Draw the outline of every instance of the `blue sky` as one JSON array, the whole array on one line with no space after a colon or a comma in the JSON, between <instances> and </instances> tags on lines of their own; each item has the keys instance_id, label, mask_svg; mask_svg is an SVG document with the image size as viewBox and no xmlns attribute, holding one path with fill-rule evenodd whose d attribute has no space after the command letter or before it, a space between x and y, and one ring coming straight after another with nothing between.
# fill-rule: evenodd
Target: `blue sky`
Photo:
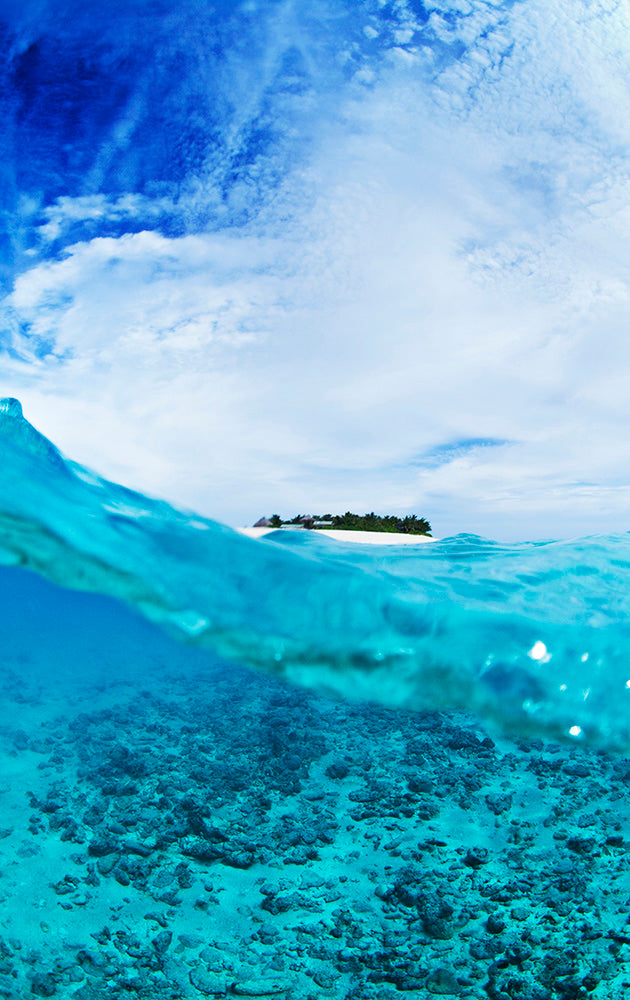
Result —
<instances>
[{"instance_id":1,"label":"blue sky","mask_svg":"<svg viewBox=\"0 0 630 1000\"><path fill-rule=\"evenodd\" d=\"M27 416L69 456L115 479L236 525L264 514L348 509L415 512L429 518L439 536L465 529L500 538L544 537L629 529L630 307L630 14L627 4L606 0L271 0L232 2L126 0L116 3L28 0L21 6L0 0L3 46L1 172L2 392L22 398Z\"/></svg>"}]
</instances>

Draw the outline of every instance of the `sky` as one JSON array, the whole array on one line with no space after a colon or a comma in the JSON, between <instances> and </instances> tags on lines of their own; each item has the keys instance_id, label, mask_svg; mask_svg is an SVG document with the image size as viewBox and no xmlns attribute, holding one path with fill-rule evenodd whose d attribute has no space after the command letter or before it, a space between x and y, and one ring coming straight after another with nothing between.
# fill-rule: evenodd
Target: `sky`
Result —
<instances>
[{"instance_id":1,"label":"sky","mask_svg":"<svg viewBox=\"0 0 630 1000\"><path fill-rule=\"evenodd\" d=\"M621 0L229 0L98 0L0 0L2 134L0 138L0 390L23 402L25 415L69 457L117 481L232 525L252 523L261 515L342 512L416 513L429 519L437 537L464 531L501 539L560 537L630 530L630 6Z\"/></svg>"}]
</instances>

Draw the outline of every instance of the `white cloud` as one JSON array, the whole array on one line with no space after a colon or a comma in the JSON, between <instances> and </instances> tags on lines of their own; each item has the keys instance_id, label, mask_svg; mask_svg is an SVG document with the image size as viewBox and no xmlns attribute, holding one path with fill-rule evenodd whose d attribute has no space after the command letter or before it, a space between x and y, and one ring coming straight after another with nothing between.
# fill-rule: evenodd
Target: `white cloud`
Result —
<instances>
[{"instance_id":1,"label":"white cloud","mask_svg":"<svg viewBox=\"0 0 630 1000\"><path fill-rule=\"evenodd\" d=\"M142 364L154 352L166 361L180 353L201 364L207 355L212 355L217 345L236 345L254 340L265 334L255 323L255 310L264 310L271 293L267 289L272 279L256 272L262 256L268 269L274 253L268 242L264 249L249 239L244 252L239 239L200 236L168 239L150 231L116 238L100 238L70 247L63 260L40 265L18 277L10 302L36 341L54 339L54 354L96 360L115 369L122 361Z\"/></svg>"},{"instance_id":2,"label":"white cloud","mask_svg":"<svg viewBox=\"0 0 630 1000\"><path fill-rule=\"evenodd\" d=\"M349 84L342 110L311 133L308 157L278 187L256 223L243 230L169 239L151 232L79 242L60 260L41 263L19 277L9 305L38 341L55 341L50 356L31 356L30 368L14 362L7 391L22 396L27 414L71 456L110 475L231 522L310 508L413 509L429 518L439 534L462 529L503 536L546 535L625 527L629 489L622 472L630 457L625 432L630 412L625 380L630 279L627 146L630 139L625 61L628 55L627 9L611 2L543 0L511 6L461 0L450 7L465 16L449 24L435 8L429 26L445 41L461 40L468 51L440 67L420 49L361 70L362 79ZM58 203L49 213L44 235L53 236L74 217L123 216L127 204L96 197ZM472 450L437 468L424 468L413 460L438 445L473 438L498 438L510 444ZM293 34L304 44L304 27L285 17L275 59ZM414 45L416 26L399 27L391 43ZM235 130L246 130L253 117L246 104Z\"/></svg>"},{"instance_id":3,"label":"white cloud","mask_svg":"<svg viewBox=\"0 0 630 1000\"><path fill-rule=\"evenodd\" d=\"M101 193L74 197L61 196L51 205L45 208L42 213L47 221L36 227L38 236L45 244L63 237L73 223L88 221L97 224L105 222L122 222L139 218L151 219L157 217L166 212L173 211L173 205L166 199L153 199L137 194L128 194L112 199Z\"/></svg>"}]
</instances>

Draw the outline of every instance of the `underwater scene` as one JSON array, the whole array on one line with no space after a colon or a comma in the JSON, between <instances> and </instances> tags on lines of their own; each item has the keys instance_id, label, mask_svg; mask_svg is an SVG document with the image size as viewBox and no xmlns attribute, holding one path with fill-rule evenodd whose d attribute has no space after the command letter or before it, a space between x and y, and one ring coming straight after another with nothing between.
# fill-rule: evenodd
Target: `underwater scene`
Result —
<instances>
[{"instance_id":1,"label":"underwater scene","mask_svg":"<svg viewBox=\"0 0 630 1000\"><path fill-rule=\"evenodd\" d=\"M258 541L108 482L68 460L25 419L17 399L0 403L2 668L0 674L0 996L81 998L274 997L343 1000L443 996L498 1000L621 1000L630 988L630 768L627 718L629 536L506 546L469 535L393 550L349 545L303 533L275 532Z\"/></svg>"}]
</instances>

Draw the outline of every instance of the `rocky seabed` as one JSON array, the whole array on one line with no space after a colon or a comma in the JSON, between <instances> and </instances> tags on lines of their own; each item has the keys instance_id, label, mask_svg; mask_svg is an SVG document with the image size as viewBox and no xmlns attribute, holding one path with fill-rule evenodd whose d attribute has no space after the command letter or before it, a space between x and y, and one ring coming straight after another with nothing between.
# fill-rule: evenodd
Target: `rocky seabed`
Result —
<instances>
[{"instance_id":1,"label":"rocky seabed","mask_svg":"<svg viewBox=\"0 0 630 1000\"><path fill-rule=\"evenodd\" d=\"M329 701L232 668L217 666L193 675L160 673L139 683L100 684L66 699L9 671L2 678L3 724L0 729L0 997L120 998L283 997L304 1000L383 1000L437 996L498 1000L622 1000L630 989L630 900L629 831L630 761L576 747L495 740L465 715L402 713Z\"/></svg>"}]
</instances>

